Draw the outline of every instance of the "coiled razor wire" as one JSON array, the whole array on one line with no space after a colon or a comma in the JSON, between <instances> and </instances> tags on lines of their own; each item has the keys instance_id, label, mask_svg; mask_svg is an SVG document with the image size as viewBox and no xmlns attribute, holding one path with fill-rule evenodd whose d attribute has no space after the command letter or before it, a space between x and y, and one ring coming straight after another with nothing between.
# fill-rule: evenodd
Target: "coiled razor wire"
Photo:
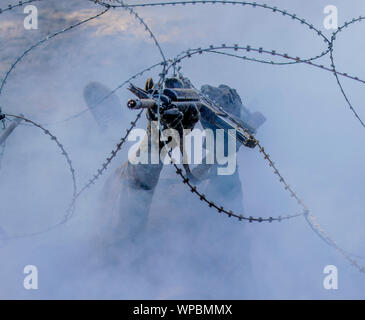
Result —
<instances>
[{"instance_id":1,"label":"coiled razor wire","mask_svg":"<svg viewBox=\"0 0 365 320\"><path fill-rule=\"evenodd\" d=\"M352 266L356 267L361 273L365 273L365 268L357 262L354 258L364 258L364 257L352 254L340 247L322 228L314 217L310 212L307 205L301 200L291 186L287 183L285 179L278 169L268 153L266 153L264 148L260 142L255 139L260 152L273 170L275 175L277 175L285 190L289 192L291 197L295 199L298 205L302 207L302 213L276 217L263 218L261 217L257 218L244 216L225 209L221 206L217 205L214 201L208 200L206 196L197 190L197 187L192 184L189 178L184 175L182 170L172 161L177 173L182 179L183 183L187 185L190 188L191 192L195 194L211 208L215 208L219 213L223 213L231 217L238 218L239 221L248 220L250 223L255 222L269 222L287 220L301 216L303 216L313 231L327 244L339 252L350 262ZM210 103L216 105L220 111L224 113L239 127L247 133L250 134L247 129L243 127L222 108L215 104L215 102L201 92L196 89L190 81L190 85L196 90ZM171 158L171 153L169 153L169 154Z\"/></svg>"},{"instance_id":2,"label":"coiled razor wire","mask_svg":"<svg viewBox=\"0 0 365 320\"><path fill-rule=\"evenodd\" d=\"M84 191L88 189L104 172L120 150L122 146L126 141L129 134L136 125L138 120L139 120L143 111L141 111L137 116L135 120L131 122L131 126L126 131L125 135L116 146L116 149L111 152L112 156L107 158L103 164L84 187L78 192L75 185L73 196L70 204L62 221L44 230L28 234L7 237L3 240L29 237L39 235L54 229L59 226L67 222L68 220L73 214L75 210L76 201ZM98 106L99 105L114 93L135 78L142 75L146 72L151 70L158 66L163 66L162 74L164 74L167 63L161 48L156 38L150 29L141 17L132 9L127 8L125 9L136 18L144 27L154 41L155 44L158 48L163 59L163 62L155 64L150 67L143 70L134 75L113 90L94 105L87 109L88 111ZM16 60L11 66L1 84L0 89L0 95L8 77L15 67L23 58L26 55L41 44L60 34L98 17L106 13L111 8L106 5L107 9L100 13L73 25L59 31L50 36L48 36L29 48L20 56ZM49 134L49 131L43 128L43 126L28 119L21 117L17 117L19 118L28 120L26 122L36 126ZM58 123L68 121L76 118L87 111L84 110L67 119L58 122ZM58 145L62 147L55 136L51 135ZM70 165L71 163L67 153L63 152ZM75 182L74 171L72 167L73 179Z\"/></svg>"},{"instance_id":3,"label":"coiled razor wire","mask_svg":"<svg viewBox=\"0 0 365 320\"><path fill-rule=\"evenodd\" d=\"M300 63L305 63L331 72L335 75L337 83L350 109L364 128L364 123L352 105L344 91L338 76L343 76L364 83L365 82L357 77L351 76L346 73L342 73L337 71L334 64L333 51L333 44L336 38L337 33L349 25L358 21L363 21L363 16L346 23L332 34L331 40L327 39L322 32L304 19L300 19L296 15L280 9L263 4L239 1L218 1L210 0L162 2L137 4L133 5L124 4L122 1L116 1L118 5L112 4L102 1L94 0L95 3L106 7L106 10L97 15L62 30L40 41L22 54L10 68L0 86L0 96L9 75L16 65L30 51L36 47L59 34L64 32L104 14L111 8L121 7L130 12L145 28L150 35L163 58L163 62L160 63L163 67L158 84L163 84L169 68L173 67L175 72L176 64L181 62L184 59L198 53L209 52L244 59L242 60L252 61L274 65L284 65ZM167 61L159 44L156 38L146 23L132 8L137 7L196 4L209 4L207 3L216 4L246 5L254 8L264 8L291 18L296 20L314 30L328 45L328 49L316 56L308 59L302 59L298 57L292 57L287 54L280 54L273 51L267 51L262 48L255 49L249 46L241 47L236 44L233 46L228 47L224 44L221 46L211 46L205 49L188 50L183 52L168 65ZM360 266L350 253L339 247L335 241L331 239L319 225L312 214L311 216L308 208L287 183L259 141L257 141L258 148L268 162L269 166L273 168L274 172L279 178L284 187L303 209L302 213L275 218L271 217L265 218L246 217L225 209L212 201L208 200L204 194L200 193L190 180L176 164L171 160L176 169L176 173L183 179L183 183L189 187L192 193L198 195L200 199L219 212L224 213L230 217L235 217L241 220L247 220L250 222L267 222L280 221L297 217L304 216L314 232L318 235L329 245L337 250L361 272L365 273L364 267ZM91 186L103 173L119 151L126 140L130 132L135 126L143 111L140 111L123 138L118 143L116 149L111 152L111 155L93 177L84 187L80 192L76 192L76 183L74 183L74 196L64 222L70 217L73 212L76 201L80 194ZM286 62L278 62L261 60L224 52L227 49L251 51L260 53L269 54L287 59L292 61ZM28 119L24 118L23 119L41 129L53 139L62 150L70 166L70 171L74 174L74 170L72 170L71 162L57 138L51 134L41 126ZM328 54L330 52L331 67L316 64L312 62ZM0 9L0 13L6 11L23 4L41 0L32 0L25 2L21 2L17 5L11 6L3 10ZM160 97L162 93L162 85L158 87ZM65 120L66 121L73 119L73 117ZM160 106L160 98L157 106ZM75 116L79 116L84 111ZM18 117L13 115L7 115L9 116ZM103 102L107 97L102 99ZM74 175L73 180L75 182Z\"/></svg>"},{"instance_id":4,"label":"coiled razor wire","mask_svg":"<svg viewBox=\"0 0 365 320\"><path fill-rule=\"evenodd\" d=\"M271 60L270 64L291 64L299 62L310 62L326 55L330 52L331 65L333 69L327 71L332 71L336 78L336 80L341 92L345 99L351 111L363 127L365 128L365 124L351 103L345 92L339 79L334 65L333 52L333 44L337 34L349 26L349 25L364 19L362 16L349 22L346 22L343 26L338 28L333 34L330 41L325 37L321 31L313 26L313 24L309 24L306 20L300 18L295 14L290 13L286 10L279 9L278 7L265 4L261 4L254 2L237 1L215 0L195 0L191 1L178 1L164 2L146 3L132 4L130 5L126 4L112 5L102 1L95 1L95 3L110 7L145 7L168 6L185 5L208 4L219 4L226 5L224 4L247 6L254 8L260 8L270 10L275 13L279 13L301 23L301 24L306 25L310 29L316 31L319 36L321 36L328 45L328 49L315 57L307 59L299 59L295 58L293 62L283 63L276 63Z\"/></svg>"},{"instance_id":5,"label":"coiled razor wire","mask_svg":"<svg viewBox=\"0 0 365 320\"><path fill-rule=\"evenodd\" d=\"M43 230L27 234L18 235L2 238L3 240L16 239L39 235L50 231L67 222L74 212L76 202L80 195L92 185L104 173L111 162L116 156L127 139L128 135L135 126L140 118L143 111L141 111L137 116L135 120L131 122L131 126L126 131L125 135L116 146L116 149L111 152L112 156L106 159L102 166L83 188L78 193L77 191L75 175L75 171L72 166L71 161L67 153L59 142L56 136L52 135L44 126L21 116L5 114L5 116L24 120L26 124L30 124L40 129L45 133L50 136L52 140L56 142L57 146L62 150L62 155L65 156L71 170L74 189L72 200L67 210L64 219L58 223ZM117 87L95 104L88 109L89 110L98 106L114 93L135 78L142 75L146 72L151 70L158 66L163 66L163 74L167 64L161 48L157 40L152 32L141 17L131 9L127 10L142 24L144 25L146 30L154 40L155 44L159 49L164 62L155 64L150 67L143 70L132 76ZM7 79L16 66L23 58L26 55L41 44L60 34L72 29L96 18L106 13L111 8L107 7L107 9L100 13L73 25L59 31L45 38L29 48L21 54L11 66L1 84L0 89L0 96ZM64 122L76 118L85 112L85 110L67 119L59 122ZM9 6L8 11L12 8Z\"/></svg>"},{"instance_id":6,"label":"coiled razor wire","mask_svg":"<svg viewBox=\"0 0 365 320\"><path fill-rule=\"evenodd\" d=\"M172 158L172 162L176 170L177 175L182 178L183 183L187 185L192 193L197 195L201 201L205 202L211 208L216 209L219 213L223 213L230 217L234 217L240 220L247 220L250 222L269 222L286 220L298 217L303 216L312 229L323 241L343 255L348 261L362 273L365 273L365 268L358 263L354 258L354 256L342 248L323 230L315 218L310 212L306 204L299 198L297 194L284 178L269 155L259 141L255 140L260 151L269 165L274 170L274 174L278 176L280 181L284 187L297 202L302 208L302 213L284 216L264 218L260 217L256 218L251 216L250 217L246 217L241 214L238 214L226 209L222 206L217 204L213 201L209 200L205 195L200 192L197 188L183 172L174 162ZM214 50L222 48L238 50L239 46L228 47L224 45L218 47L211 46L205 50L200 48L196 50L188 50L187 54L176 60L167 69L173 67L173 64L180 63L182 59L189 58L194 54L200 54L206 51L215 53L226 54L221 52L215 52ZM219 110L224 113L239 127L249 134L251 134L233 118L221 108L218 105ZM209 103L216 104L206 96L203 98L210 100ZM260 48L258 52L262 53L264 49ZM195 90L197 89L190 83ZM242 49L247 50L247 47ZM301 60L298 57L297 60Z\"/></svg>"},{"instance_id":7,"label":"coiled razor wire","mask_svg":"<svg viewBox=\"0 0 365 320\"><path fill-rule=\"evenodd\" d=\"M101 12L96 15L90 17L79 22L71 25L48 36L41 40L36 43L23 52L15 61L11 66L7 72L0 85L0 96L1 96L6 83L8 78L19 62L34 49L49 40L58 36L59 35L90 21L101 16L107 12L110 9L108 8ZM77 189L76 182L75 171L72 165L72 162L68 154L65 150L63 146L59 141L57 137L51 133L41 125L29 119L22 116L14 115L5 113L6 117L21 119L26 123L36 127L41 130L52 139L61 150L63 155L66 159L71 173L73 186L73 200L77 195ZM16 239L39 235L52 230L66 222L64 218L62 221L43 230L31 233L19 235L15 235L4 238L3 240ZM31 0L26 2L20 2L16 5L9 5L7 9L0 10L0 13L7 11L24 4L29 3L41 0ZM74 206L70 206L67 211L68 215L72 213L74 209Z\"/></svg>"}]
</instances>

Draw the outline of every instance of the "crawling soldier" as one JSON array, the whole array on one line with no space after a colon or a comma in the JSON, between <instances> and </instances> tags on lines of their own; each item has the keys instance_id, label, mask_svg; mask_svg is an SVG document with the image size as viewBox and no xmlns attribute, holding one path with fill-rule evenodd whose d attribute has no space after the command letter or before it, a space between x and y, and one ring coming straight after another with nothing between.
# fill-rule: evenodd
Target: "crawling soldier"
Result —
<instances>
[{"instance_id":1,"label":"crawling soldier","mask_svg":"<svg viewBox=\"0 0 365 320\"><path fill-rule=\"evenodd\" d=\"M104 189L106 217L109 231L102 236L105 244L115 244L122 243L126 240L137 241L139 237L145 233L150 209L153 197L163 165L161 158L159 164L132 164L134 161L127 161L112 174L107 181ZM167 100L161 99L160 114L160 124L162 130L169 128L176 129L183 138L182 129L193 129L199 120L204 128L217 129L204 119L200 119L200 113L194 105L183 110ZM193 173L202 177L209 171L209 179L207 187L212 195L218 199L232 200L238 198L240 203L242 195L242 189L237 169L233 176L217 177L216 166L203 164L194 168ZM203 86L201 91L220 103L222 107L235 116L241 117L243 105L236 91L223 85L218 88ZM144 153L150 159L152 149L159 150L158 155L164 146L164 142L158 141L159 136L156 124L158 119L157 114L157 108L148 108L147 113L148 125L146 134L134 156L140 156ZM170 78L165 80L164 88L186 88L190 85L184 79ZM145 85L145 91L159 98L158 92L154 86L152 79L148 79ZM153 130L158 133L152 135ZM186 171L190 169L185 166ZM180 141L180 146L184 145ZM241 205L238 210L242 209Z\"/></svg>"}]
</instances>

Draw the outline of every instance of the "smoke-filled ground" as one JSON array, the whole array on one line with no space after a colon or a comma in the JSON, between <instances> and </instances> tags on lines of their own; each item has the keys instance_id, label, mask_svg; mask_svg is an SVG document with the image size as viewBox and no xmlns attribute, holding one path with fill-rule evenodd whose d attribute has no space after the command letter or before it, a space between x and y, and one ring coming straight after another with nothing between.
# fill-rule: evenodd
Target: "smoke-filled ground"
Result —
<instances>
[{"instance_id":1,"label":"smoke-filled ground","mask_svg":"<svg viewBox=\"0 0 365 320\"><path fill-rule=\"evenodd\" d=\"M196 298L223 299L364 299L364 276L314 234L303 218L271 224L251 224L230 219L207 207L180 182L169 165L165 168L153 199L148 229L139 243L126 243L114 249L110 258L98 241L103 213L100 209L101 191L106 177L127 159L128 142L103 177L80 197L73 217L65 224L40 236L9 240L0 244L0 298L39 299L83 298L118 299L146 298L153 299ZM365 131L350 112L332 74L306 65L272 66L210 54L203 54L184 61L181 69L197 86L225 84L235 88L248 108L263 113L267 120L256 135L290 184L306 202L325 230L343 247L352 253L365 255L363 201ZM161 56L143 27L124 11L113 10L105 15L48 41L25 56L11 74L0 97L0 105L5 113L20 114L43 124L59 138L72 160L79 189L94 175L136 116L136 112L126 109L125 104L130 96L125 87L115 92L121 101L120 120L101 130L90 111L67 122L53 124L87 108L83 96L84 88L91 82L99 82L111 90L139 71L161 61ZM327 46L317 34L289 18L257 8L214 5L136 9L156 35L167 57L173 57L185 49L225 43L256 46L301 57L315 56ZM36 232L62 221L72 196L71 173L61 152L50 138L34 127L20 125L8 139L0 170L0 233L11 236ZM31 45L44 37L103 10L92 2L43 0L36 3L39 19L38 30L25 30L23 26L24 15L22 7L0 14L0 69L3 78L14 61ZM243 187L244 214L248 216L275 216L296 213L299 209L280 184L258 151L241 147L238 156L239 172ZM335 44L334 56L337 69L365 79L365 71L361 59L365 44L358 40L365 26L361 22L339 34ZM323 28L325 1L299 1L278 0L265 2L295 13L322 29L328 37L332 32ZM365 11L365 5L357 1L336 1L331 2L338 7L340 25ZM361 116L365 117L362 101L364 87L357 82L343 80L344 88ZM23 269L26 265L35 265L38 269L39 290L25 290ZM333 264L338 268L339 290L325 290L323 268ZM141 87L149 75L157 79L160 67L133 81ZM143 118L136 127L145 129L147 120ZM330 65L329 57L323 57L319 63ZM7 8L8 2L0 0L0 8ZM226 207L235 207L236 203L221 203Z\"/></svg>"}]
</instances>

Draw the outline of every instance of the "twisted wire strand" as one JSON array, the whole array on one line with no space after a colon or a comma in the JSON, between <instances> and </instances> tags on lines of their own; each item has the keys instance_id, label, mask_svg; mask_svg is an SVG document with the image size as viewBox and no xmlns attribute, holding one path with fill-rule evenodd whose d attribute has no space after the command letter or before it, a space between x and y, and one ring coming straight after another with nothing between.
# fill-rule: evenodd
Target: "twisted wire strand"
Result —
<instances>
[{"instance_id":1,"label":"twisted wire strand","mask_svg":"<svg viewBox=\"0 0 365 320\"><path fill-rule=\"evenodd\" d=\"M252 52L269 55L276 56L294 61L294 63L304 63L328 72L335 73L343 77L365 84L365 80L363 80L356 76L343 72L338 71L332 67L322 65L301 59L300 57L296 57L290 56L285 53L280 53L273 51L266 50L262 47L256 48L249 45L245 46L241 46L237 44L231 45L222 44L217 46L211 45L205 48L200 48L185 50L178 56L180 57L174 59L167 69L167 71L173 67L173 65L180 63L184 60L198 54L209 53L214 53L228 56L238 58L244 60L275 65L279 65L279 63L269 62L254 58L249 58L246 56L241 56L218 50L235 50L233 51L243 50L247 52Z\"/></svg>"}]
</instances>

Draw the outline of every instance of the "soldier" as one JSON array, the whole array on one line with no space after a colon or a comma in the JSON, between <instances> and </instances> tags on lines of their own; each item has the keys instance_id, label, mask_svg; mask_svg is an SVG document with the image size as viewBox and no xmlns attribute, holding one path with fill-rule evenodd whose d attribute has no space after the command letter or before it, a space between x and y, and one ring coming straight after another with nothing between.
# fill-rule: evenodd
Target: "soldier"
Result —
<instances>
[{"instance_id":1,"label":"soldier","mask_svg":"<svg viewBox=\"0 0 365 320\"><path fill-rule=\"evenodd\" d=\"M107 181L104 190L105 202L109 231L103 235L105 244L113 244L120 243L126 240L137 241L145 233L152 201L160 176L163 165L160 158L159 164L132 164L133 161L127 161L112 174ZM242 188L237 169L232 176L217 176L217 164L209 165L203 164L196 166L192 172L192 177L203 177L208 180L207 185L208 194L213 196L216 200L230 203L237 199L241 204ZM160 121L162 128L177 128L182 138L181 129L192 129L199 120L204 128L216 129L213 125L204 119L199 118L199 111L193 108L188 108L184 113L172 104L164 106ZM226 86L216 88L209 86L202 86L202 92L211 97L234 116L241 117L243 106L241 100L236 91ZM147 114L148 122L147 133L135 155L146 154L149 158L152 149L161 150L165 143L158 141L158 130L155 124L157 119L156 110L148 109ZM186 88L190 84L183 79L173 78L167 78L164 84L166 88ZM145 91L153 94L155 88L152 79L148 79L145 85ZM242 204L235 207L242 212ZM160 197L169 197L164 194ZM156 134L151 134L154 129ZM162 101L164 105L167 101ZM185 166L189 174L189 169Z\"/></svg>"},{"instance_id":2,"label":"soldier","mask_svg":"<svg viewBox=\"0 0 365 320\"><path fill-rule=\"evenodd\" d=\"M106 243L117 243L126 239L136 241L145 232L149 211L154 193L163 165L160 158L159 164L132 164L133 161L128 161L118 168L115 171L107 181L104 189L105 201L110 220L108 224L113 231L102 237ZM162 129L179 127L188 128L193 128L199 118L197 109L192 108L186 111L184 115L176 106L164 106L168 109L161 116L160 121ZM155 148L160 152L164 145L162 141L156 140L159 136L156 124L158 118L155 110L148 109L147 114L148 122L147 133L143 140L139 149L136 153L140 156L143 152L149 157L152 149ZM169 79L165 82L165 86L182 87L183 83L177 79ZM152 93L155 89L152 79L148 79L145 85L145 90ZM151 135L153 129L156 133Z\"/></svg>"}]
</instances>

